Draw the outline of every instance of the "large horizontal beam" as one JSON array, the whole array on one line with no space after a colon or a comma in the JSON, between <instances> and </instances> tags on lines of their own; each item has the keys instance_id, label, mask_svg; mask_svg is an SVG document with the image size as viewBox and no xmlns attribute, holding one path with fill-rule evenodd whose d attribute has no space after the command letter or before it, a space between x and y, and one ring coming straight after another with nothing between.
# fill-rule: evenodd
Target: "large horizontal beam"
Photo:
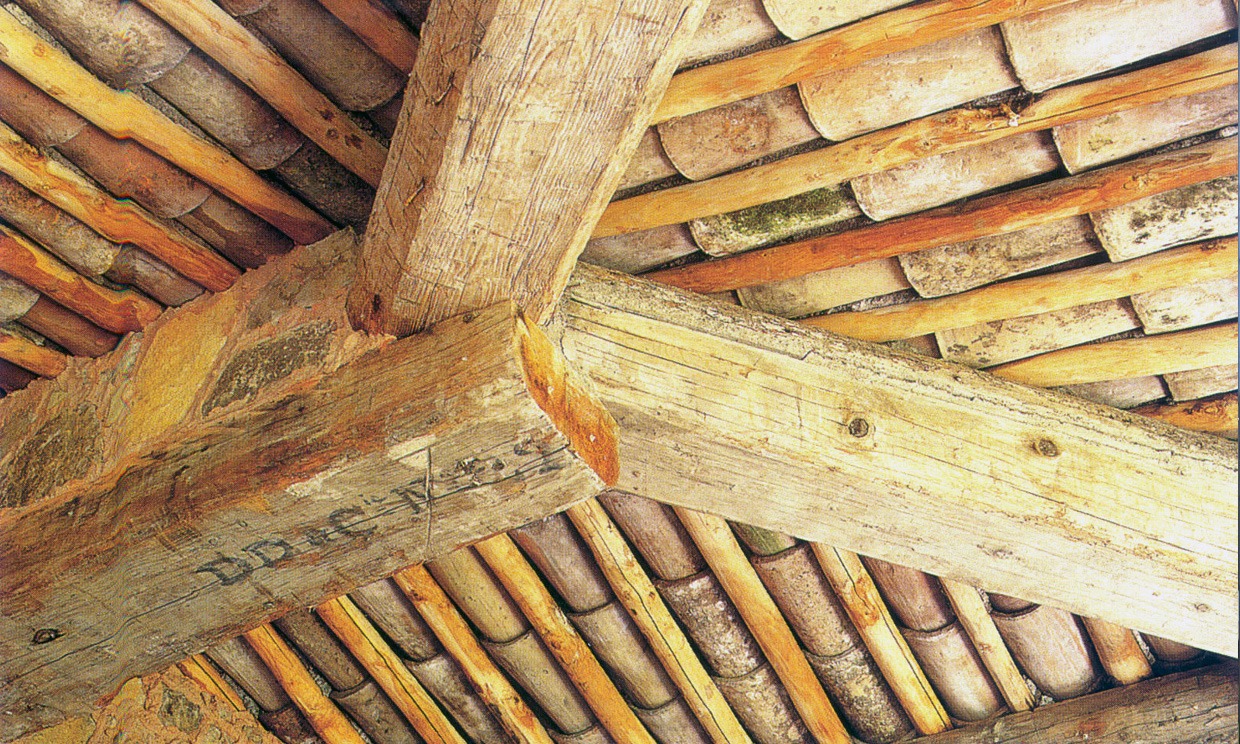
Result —
<instances>
[{"instance_id":1,"label":"large horizontal beam","mask_svg":"<svg viewBox=\"0 0 1240 744\"><path fill-rule=\"evenodd\" d=\"M814 540L1234 656L1237 642L1236 454L1234 442L1182 430L1061 394L1025 387L953 364L909 356L638 280L582 266L561 304L562 346L577 368L589 375L620 425L621 489Z\"/></svg>"},{"instance_id":2,"label":"large horizontal beam","mask_svg":"<svg viewBox=\"0 0 1240 744\"><path fill-rule=\"evenodd\" d=\"M432 332L400 341L351 331L342 301L355 265L356 247L349 237L299 250L247 275L232 289L172 311L99 360L73 360L63 375L11 395L0 409L0 567L0 740L91 706L131 676L149 673L293 608L314 605L401 568L560 510L595 493L616 473L614 421L575 386L544 334L504 303L435 325Z\"/></svg>"},{"instance_id":3,"label":"large horizontal beam","mask_svg":"<svg viewBox=\"0 0 1240 744\"><path fill-rule=\"evenodd\" d=\"M1041 744L1045 742L1088 741L1092 744L1127 744L1136 740L1146 744L1201 744L1236 741L1239 722L1236 702L1238 691L1236 665L1230 661L1213 667L1174 674L1006 716L917 740L926 744Z\"/></svg>"}]
</instances>

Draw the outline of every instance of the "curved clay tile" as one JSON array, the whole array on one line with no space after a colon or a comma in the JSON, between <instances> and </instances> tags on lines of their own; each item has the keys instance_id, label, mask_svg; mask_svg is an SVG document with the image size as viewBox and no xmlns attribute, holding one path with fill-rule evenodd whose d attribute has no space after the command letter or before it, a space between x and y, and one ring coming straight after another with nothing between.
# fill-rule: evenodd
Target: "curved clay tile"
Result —
<instances>
[{"instance_id":1,"label":"curved clay tile","mask_svg":"<svg viewBox=\"0 0 1240 744\"><path fill-rule=\"evenodd\" d=\"M1100 684L1102 675L1095 653L1078 619L1068 612L1001 595L991 594L992 616L1000 633L1020 666L1039 689L1056 700L1072 698L1091 692Z\"/></svg>"},{"instance_id":2,"label":"curved clay tile","mask_svg":"<svg viewBox=\"0 0 1240 744\"><path fill-rule=\"evenodd\" d=\"M329 697L354 720L357 726L376 744L422 744L422 740L412 729L402 714L378 685L372 680L367 680L349 690L333 690Z\"/></svg>"}]
</instances>

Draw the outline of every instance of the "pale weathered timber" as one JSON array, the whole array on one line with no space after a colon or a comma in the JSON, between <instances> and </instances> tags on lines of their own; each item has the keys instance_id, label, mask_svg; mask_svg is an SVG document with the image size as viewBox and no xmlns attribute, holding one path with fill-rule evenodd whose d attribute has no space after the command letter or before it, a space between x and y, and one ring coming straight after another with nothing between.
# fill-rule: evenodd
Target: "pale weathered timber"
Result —
<instances>
[{"instance_id":1,"label":"pale weathered timber","mask_svg":"<svg viewBox=\"0 0 1240 744\"><path fill-rule=\"evenodd\" d=\"M364 42L370 48L394 67L406 74L412 70L419 44L416 36L405 26L392 9L379 0L320 0L321 4Z\"/></svg>"},{"instance_id":2,"label":"pale weathered timber","mask_svg":"<svg viewBox=\"0 0 1240 744\"><path fill-rule=\"evenodd\" d=\"M1147 333L1179 330L1236 316L1236 288L1235 271L1238 258L1235 237L1186 246L1123 262L1104 264L1002 283L951 296L860 312L842 313L811 319L808 323L852 337L872 341L887 341L993 321L1053 311L1132 295L1132 306Z\"/></svg>"},{"instance_id":3,"label":"pale weathered timber","mask_svg":"<svg viewBox=\"0 0 1240 744\"><path fill-rule=\"evenodd\" d=\"M821 136L837 141L946 109L1019 86L1009 66L998 27L989 27L874 59L852 67L827 73L801 82L798 87L810 120Z\"/></svg>"},{"instance_id":4,"label":"pale weathered timber","mask_svg":"<svg viewBox=\"0 0 1240 744\"><path fill-rule=\"evenodd\" d=\"M659 139L667 156L681 174L693 180L704 179L792 147L819 139L819 135L807 116L796 89L789 87L660 123L657 128Z\"/></svg>"},{"instance_id":5,"label":"pale weathered timber","mask_svg":"<svg viewBox=\"0 0 1240 744\"><path fill-rule=\"evenodd\" d=\"M719 57L734 56L738 52L757 45L768 45L781 38L780 32L772 22L764 9L762 0L711 0L696 33L685 49L679 64L682 68Z\"/></svg>"},{"instance_id":6,"label":"pale weathered timber","mask_svg":"<svg viewBox=\"0 0 1240 744\"><path fill-rule=\"evenodd\" d=\"M1026 608L1013 612L993 610L992 616L999 631L1013 655L1040 690L1058 701L1079 696L1095 690L1101 682L1101 669L1096 655L1078 619L1066 611L1042 605L1029 604Z\"/></svg>"},{"instance_id":7,"label":"pale weathered timber","mask_svg":"<svg viewBox=\"0 0 1240 744\"><path fill-rule=\"evenodd\" d=\"M1236 7L1230 0L1082 0L1070 4L1004 21L1001 26L1013 66L1024 87L1031 92L1040 92L1061 84L1121 66L1233 28L1236 23Z\"/></svg>"},{"instance_id":8,"label":"pale weathered timber","mask_svg":"<svg viewBox=\"0 0 1240 744\"><path fill-rule=\"evenodd\" d=\"M506 730L515 740L524 744L553 744L543 725L513 687L508 679L490 659L463 617L426 569L420 565L404 569L394 574L392 578L433 631L445 649L462 667L474 687L495 713Z\"/></svg>"},{"instance_id":9,"label":"pale weathered timber","mask_svg":"<svg viewBox=\"0 0 1240 744\"><path fill-rule=\"evenodd\" d=\"M944 359L974 367L988 367L1020 360L1139 329L1141 324L1127 299L1099 301L1046 312L1018 316L935 332L935 337ZM1099 369L1094 373L1106 375L1107 371ZM1116 375L1110 375L1101 379L1115 379Z\"/></svg>"},{"instance_id":10,"label":"pale weathered timber","mask_svg":"<svg viewBox=\"0 0 1240 744\"><path fill-rule=\"evenodd\" d=\"M671 678L675 681L698 721L716 744L748 744L751 740L707 672L685 635L617 527L597 501L589 500L569 508L567 513L584 540L588 543L617 598L640 628Z\"/></svg>"},{"instance_id":11,"label":"pale weathered timber","mask_svg":"<svg viewBox=\"0 0 1240 744\"><path fill-rule=\"evenodd\" d=\"M1060 395L1031 389L929 359L908 357L634 279L582 266L562 306L565 354L584 369L621 425L621 486L690 508L708 508L729 518L844 547L976 586L1003 589L1128 627L1234 655L1234 454L1224 442ZM1003 462L1001 481L987 468L953 464ZM1116 571L1132 580L1115 582Z\"/></svg>"},{"instance_id":12,"label":"pale weathered timber","mask_svg":"<svg viewBox=\"0 0 1240 744\"><path fill-rule=\"evenodd\" d=\"M1188 137L1237 123L1237 85L1229 85L1216 90L1203 92L1055 127L1052 132L1061 157L1069 172L1074 173Z\"/></svg>"},{"instance_id":13,"label":"pale weathered timber","mask_svg":"<svg viewBox=\"0 0 1240 744\"><path fill-rule=\"evenodd\" d=\"M899 255L898 260L908 281L922 297L932 298L966 291L998 280L1099 253L1100 246L1087 217L1082 215L1054 221L1021 230L993 235L973 240L943 245Z\"/></svg>"},{"instance_id":14,"label":"pale weathered timber","mask_svg":"<svg viewBox=\"0 0 1240 744\"><path fill-rule=\"evenodd\" d=\"M630 708L596 657L562 611L533 568L507 534L492 537L475 544L476 549L517 603L594 713L603 727L616 741L637 744L654 744L654 739Z\"/></svg>"},{"instance_id":15,"label":"pale weathered timber","mask_svg":"<svg viewBox=\"0 0 1240 744\"><path fill-rule=\"evenodd\" d=\"M699 548L726 592L731 598L783 684L802 719L817 742L850 742L851 738L806 659L792 631L746 557L726 520L707 513L681 508L675 512Z\"/></svg>"},{"instance_id":16,"label":"pale weathered timber","mask_svg":"<svg viewBox=\"0 0 1240 744\"><path fill-rule=\"evenodd\" d=\"M141 0L143 4L250 87L294 126L336 160L373 187L378 185L387 155L386 148L367 133L299 73L281 56L266 45L214 2L194 1Z\"/></svg>"},{"instance_id":17,"label":"pale weathered timber","mask_svg":"<svg viewBox=\"0 0 1240 744\"><path fill-rule=\"evenodd\" d=\"M1124 204L1093 212L1089 215L1102 245L1113 261L1122 261L1187 242L1236 233L1237 179L1233 174L1152 195Z\"/></svg>"},{"instance_id":18,"label":"pale weathered timber","mask_svg":"<svg viewBox=\"0 0 1240 744\"><path fill-rule=\"evenodd\" d=\"M119 679L156 668L290 607L324 600L343 585L366 583L389 571L563 507L598 489L603 481L576 458L552 421L561 420L582 453L594 447L615 474L606 416L588 424L575 411L591 407L535 332L504 305L441 328L436 334L397 344L349 331L341 302L353 267L354 241L345 239L312 251L300 251L247 275L237 291L221 293L166 314L140 338L130 337L121 353L73 367L54 381L3 401L3 486L3 511L4 615L0 636L9 700L23 700L36 693L48 707L70 710L110 691ZM31 645L27 628L57 628L62 634L54 643ZM127 412L105 430L100 422L120 406ZM475 509L494 500L499 507L478 520ZM58 581L74 582L78 591L57 591ZM116 362L124 360L129 374L113 376ZM112 520L123 504L124 522Z\"/></svg>"},{"instance_id":19,"label":"pale weathered timber","mask_svg":"<svg viewBox=\"0 0 1240 744\"><path fill-rule=\"evenodd\" d=\"M5 35L5 44L0 50L0 60L61 102L114 137L131 137L266 220L299 243L309 243L323 238L332 231L331 225L295 198L262 178L224 150L197 138L131 93L113 90L21 24L6 10L0 10L0 29Z\"/></svg>"},{"instance_id":20,"label":"pale weathered timber","mask_svg":"<svg viewBox=\"0 0 1240 744\"><path fill-rule=\"evenodd\" d=\"M1080 618L1084 624L1102 665L1109 676L1121 685L1128 685L1153 676L1153 671L1133 632L1110 623L1092 618Z\"/></svg>"},{"instance_id":21,"label":"pale weathered timber","mask_svg":"<svg viewBox=\"0 0 1240 744\"><path fill-rule=\"evenodd\" d=\"M851 181L850 185L862 210L872 219L883 220L931 208L952 201L1054 171L1061 165L1049 133L1029 132L949 152L918 159L889 170L862 176Z\"/></svg>"},{"instance_id":22,"label":"pale weathered timber","mask_svg":"<svg viewBox=\"0 0 1240 744\"><path fill-rule=\"evenodd\" d=\"M956 36L1036 10L1062 4L1066 0L986 0L966 3L959 0L938 0L888 12L812 38L681 73L674 78L651 122L658 122L721 105L787 86L832 70L846 68L874 58Z\"/></svg>"},{"instance_id":23,"label":"pale weathered timber","mask_svg":"<svg viewBox=\"0 0 1240 744\"><path fill-rule=\"evenodd\" d=\"M896 258L884 258L849 266L831 269L777 282L740 289L737 294L743 306L787 318L800 317L853 302L908 289L910 285Z\"/></svg>"},{"instance_id":24,"label":"pale weathered timber","mask_svg":"<svg viewBox=\"0 0 1240 744\"><path fill-rule=\"evenodd\" d=\"M1126 744L1136 736L1150 744L1221 744L1235 739L1238 727L1236 701L1238 687L1234 660L1210 668L1179 673L1061 703L1010 715L924 739L927 744L1037 744L1042 742L1083 740L1086 734L1091 744Z\"/></svg>"},{"instance_id":25,"label":"pale weathered timber","mask_svg":"<svg viewBox=\"0 0 1240 744\"><path fill-rule=\"evenodd\" d=\"M284 639L269 625L265 624L245 632L245 639L263 661L295 704L300 709L316 732L329 744L365 744L359 732L334 702L322 692L300 659Z\"/></svg>"},{"instance_id":26,"label":"pale weathered timber","mask_svg":"<svg viewBox=\"0 0 1240 744\"><path fill-rule=\"evenodd\" d=\"M1003 194L974 199L957 206L944 207L893 221L706 262L652 272L649 279L702 293L746 287L936 246L1018 230L1122 204L1183 186L1201 183L1235 170L1236 144L1233 138L1162 155L1154 156Z\"/></svg>"},{"instance_id":27,"label":"pale weathered timber","mask_svg":"<svg viewBox=\"0 0 1240 744\"><path fill-rule=\"evenodd\" d=\"M348 302L356 326L404 335L440 319L510 298L536 321L548 317L608 198L612 195L654 107L705 10L706 0L613 0L599 8L561 0L549 6L522 0L478 0L466 6L432 6L392 147L391 162L380 185L369 224L358 282Z\"/></svg>"},{"instance_id":28,"label":"pale weathered timber","mask_svg":"<svg viewBox=\"0 0 1240 744\"><path fill-rule=\"evenodd\" d=\"M793 39L799 39L870 16L900 5L900 0L853 0L844 3L815 0L804 2L796 0L764 0L763 4L772 20L782 33Z\"/></svg>"},{"instance_id":29,"label":"pale weathered timber","mask_svg":"<svg viewBox=\"0 0 1240 744\"><path fill-rule=\"evenodd\" d=\"M660 227L649 230L588 240L579 260L623 273L639 273L697 252L698 247L688 226L680 224Z\"/></svg>"},{"instance_id":30,"label":"pale weathered timber","mask_svg":"<svg viewBox=\"0 0 1240 744\"><path fill-rule=\"evenodd\" d=\"M989 370L994 374L1014 381L1045 386L1054 386L1092 382L1106 379L1178 372L1234 362L1237 337L1236 323L1230 322L1191 330L1077 346L1003 364Z\"/></svg>"},{"instance_id":31,"label":"pale weathered timber","mask_svg":"<svg viewBox=\"0 0 1240 744\"><path fill-rule=\"evenodd\" d=\"M1205 275L1192 277L1192 283L1134 294L1131 299L1135 310L1142 323L1143 330L1148 334L1169 332L1208 324L1237 316L1237 275L1233 272L1228 276L1209 278Z\"/></svg>"},{"instance_id":32,"label":"pale weathered timber","mask_svg":"<svg viewBox=\"0 0 1240 744\"><path fill-rule=\"evenodd\" d=\"M354 656L358 659L427 744L465 744L463 739L443 712L375 628L347 597L332 599L316 608L316 612Z\"/></svg>"},{"instance_id":33,"label":"pale weathered timber","mask_svg":"<svg viewBox=\"0 0 1240 744\"><path fill-rule=\"evenodd\" d=\"M836 228L862 215L858 205L844 186L831 186L817 189L776 201L761 204L736 211L692 220L689 225L695 243L706 253L712 256L730 255L773 243L799 234Z\"/></svg>"},{"instance_id":34,"label":"pale weathered timber","mask_svg":"<svg viewBox=\"0 0 1240 744\"><path fill-rule=\"evenodd\" d=\"M1220 393L1236 390L1237 384L1237 364L1223 364L1199 369L1165 374L1164 379L1173 399L1177 401L1195 400Z\"/></svg>"},{"instance_id":35,"label":"pale weathered timber","mask_svg":"<svg viewBox=\"0 0 1240 744\"><path fill-rule=\"evenodd\" d=\"M617 186L617 190L620 191L676 176L678 171L663 149L658 132L653 126L645 130Z\"/></svg>"},{"instance_id":36,"label":"pale weathered timber","mask_svg":"<svg viewBox=\"0 0 1240 744\"><path fill-rule=\"evenodd\" d=\"M1155 375L1127 378L1075 385L1061 386L1060 390L1084 399L1118 408L1128 409L1165 398L1168 392L1159 376Z\"/></svg>"},{"instance_id":37,"label":"pale weathered timber","mask_svg":"<svg viewBox=\"0 0 1240 744\"><path fill-rule=\"evenodd\" d=\"M699 182L612 202L595 229L596 237L631 231L743 208L902 165L913 160L1134 107L1156 101L1222 87L1235 82L1235 49L1224 47L1134 72L1066 87L1045 94L1016 113L1008 103L955 109L921 118L767 164Z\"/></svg>"},{"instance_id":38,"label":"pale weathered timber","mask_svg":"<svg viewBox=\"0 0 1240 744\"><path fill-rule=\"evenodd\" d=\"M128 201L117 200L69 168L45 156L5 125L0 122L0 167L24 186L116 242L129 242L139 246L170 265L184 275L212 291L220 291L230 286L240 274L239 270L204 244L166 226L140 206Z\"/></svg>"}]
</instances>

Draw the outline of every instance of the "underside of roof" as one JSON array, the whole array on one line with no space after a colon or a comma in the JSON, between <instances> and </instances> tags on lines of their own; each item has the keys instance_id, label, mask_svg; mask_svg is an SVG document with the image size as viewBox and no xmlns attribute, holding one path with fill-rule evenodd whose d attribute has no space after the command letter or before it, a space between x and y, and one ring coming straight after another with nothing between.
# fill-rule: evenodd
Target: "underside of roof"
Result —
<instances>
[{"instance_id":1,"label":"underside of roof","mask_svg":"<svg viewBox=\"0 0 1240 744\"><path fill-rule=\"evenodd\" d=\"M905 741L1232 741L1236 734L1237 14L1233 0L848 0L684 0L582 3L267 0L0 0L0 663L0 740L229 742L790 744Z\"/></svg>"}]
</instances>

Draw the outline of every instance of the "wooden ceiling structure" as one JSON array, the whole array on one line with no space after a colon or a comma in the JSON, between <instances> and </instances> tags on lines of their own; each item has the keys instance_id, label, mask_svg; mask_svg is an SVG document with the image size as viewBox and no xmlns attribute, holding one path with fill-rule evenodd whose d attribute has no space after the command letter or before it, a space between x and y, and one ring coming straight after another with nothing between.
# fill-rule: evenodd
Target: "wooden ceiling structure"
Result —
<instances>
[{"instance_id":1,"label":"wooden ceiling structure","mask_svg":"<svg viewBox=\"0 0 1240 744\"><path fill-rule=\"evenodd\" d=\"M292 0L18 0L0 10L0 467L0 740L309 742L701 742L1230 741L1237 735L1236 272L1236 6L1228 0L947 0L835 3L722 0L467 0L429 4Z\"/></svg>"}]
</instances>

